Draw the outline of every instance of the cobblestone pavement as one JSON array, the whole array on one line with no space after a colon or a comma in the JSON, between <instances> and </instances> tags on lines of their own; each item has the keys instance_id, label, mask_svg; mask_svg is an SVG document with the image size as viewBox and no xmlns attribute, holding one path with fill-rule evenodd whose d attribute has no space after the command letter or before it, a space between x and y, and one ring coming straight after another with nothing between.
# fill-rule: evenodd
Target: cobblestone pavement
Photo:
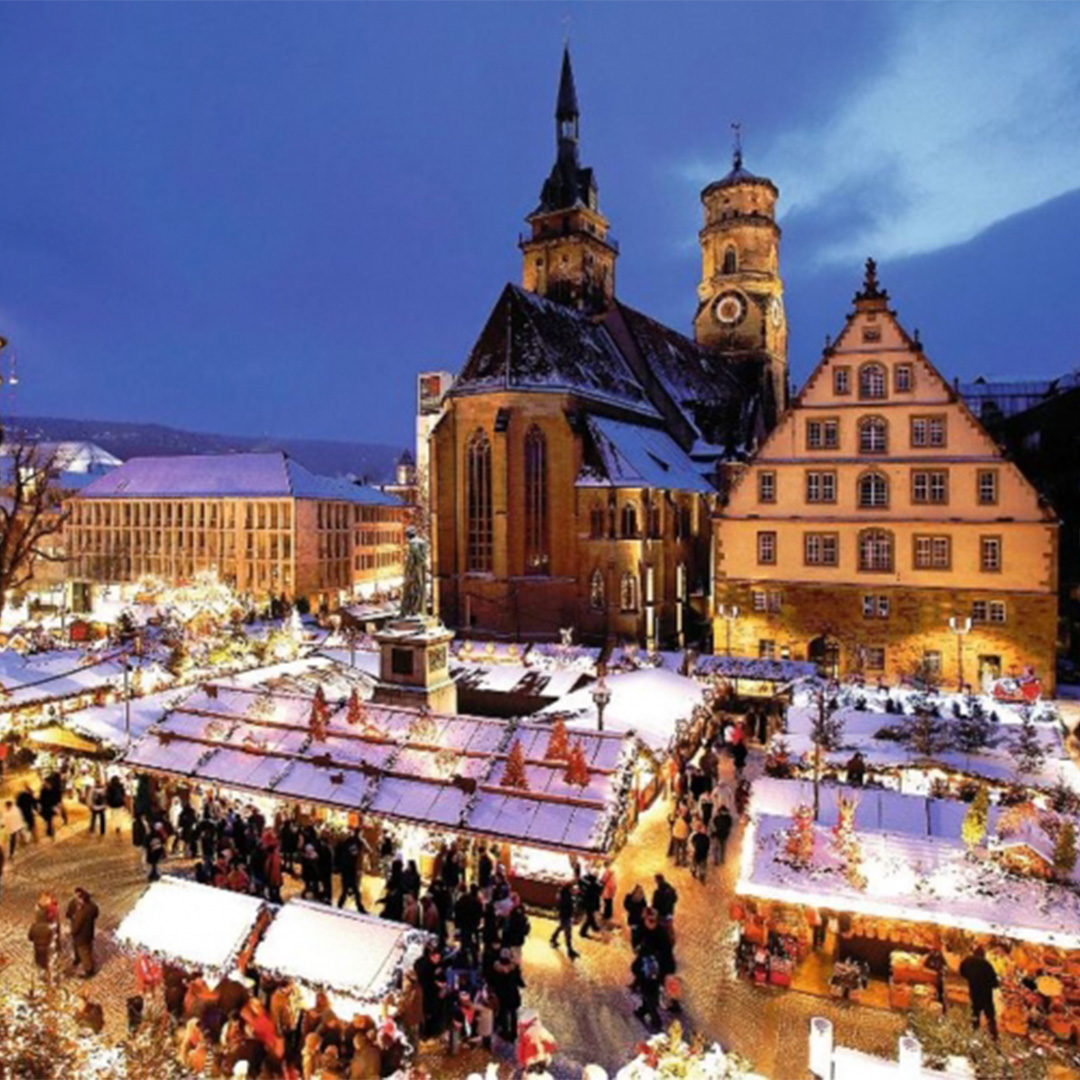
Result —
<instances>
[{"instance_id":1,"label":"cobblestone pavement","mask_svg":"<svg viewBox=\"0 0 1080 1080\"><path fill-rule=\"evenodd\" d=\"M853 1005L841 1005L792 991L757 988L735 977L731 961L727 909L737 866L738 842L731 844L726 865L700 885L686 870L673 868L665 857L667 839L666 806L658 803L644 816L615 866L620 879L616 917L621 916L621 896L639 879L651 894L653 873L663 871L679 891L676 952L684 988L686 1026L742 1054L765 1076L789 1080L806 1077L808 1019L823 1014L835 1022L838 1042L893 1056L903 1019L895 1014ZM72 823L53 841L45 839L21 847L5 872L0 907L0 980L5 986L26 987L34 977L27 932L38 895L45 888L57 893L63 906L76 884L88 888L102 908L96 949L100 972L90 981L73 980L105 1006L108 1034L117 1038L123 1033L126 997L135 992L131 961L112 945L111 934L145 886L145 872L138 852L132 847L126 817L119 835L113 826L105 837L88 836L84 809L68 807ZM612 1072L628 1060L647 1032L632 1014L639 1001L627 989L631 951L621 927L605 941L578 941L582 957L574 964L548 944L555 923L533 916L533 932L524 952L525 1006L535 1008L559 1042L558 1076L577 1079L582 1062L596 1061ZM476 1051L448 1060L427 1046L420 1059L437 1076L461 1076L484 1065L484 1056ZM365 902L374 903L380 882L365 880ZM188 863L169 860L165 872L187 873Z\"/></svg>"}]
</instances>

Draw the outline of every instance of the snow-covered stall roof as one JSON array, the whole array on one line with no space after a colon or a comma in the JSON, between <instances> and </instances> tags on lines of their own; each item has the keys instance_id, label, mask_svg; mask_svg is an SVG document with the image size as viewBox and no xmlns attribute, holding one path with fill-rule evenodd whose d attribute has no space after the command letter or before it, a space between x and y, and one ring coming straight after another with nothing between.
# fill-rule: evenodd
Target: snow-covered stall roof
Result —
<instances>
[{"instance_id":1,"label":"snow-covered stall roof","mask_svg":"<svg viewBox=\"0 0 1080 1080\"><path fill-rule=\"evenodd\" d=\"M862 871L868 883L862 891L849 883L831 843L831 833L825 826L815 826L815 854L810 868L800 870L783 859L786 834L791 823L788 817L754 816L744 838L740 875L736 888L738 894L782 902L957 928L1072 949L1080 949L1080 896L1070 888L1008 874L991 860L971 860L965 846L957 841L860 829L858 833L862 854Z\"/></svg>"},{"instance_id":2,"label":"snow-covered stall roof","mask_svg":"<svg viewBox=\"0 0 1080 1080\"><path fill-rule=\"evenodd\" d=\"M217 681L219 685L305 695L313 694L320 685L328 699L345 700L354 688L370 693L373 676L358 665L354 667L336 657L325 655L321 652L311 655L266 667L249 670Z\"/></svg>"},{"instance_id":3,"label":"snow-covered stall roof","mask_svg":"<svg viewBox=\"0 0 1080 1080\"><path fill-rule=\"evenodd\" d=\"M0 649L0 711L92 692L101 687L117 687L123 684L124 670L118 651L66 649L24 655L11 649ZM132 658L133 666L142 662Z\"/></svg>"},{"instance_id":4,"label":"snow-covered stall roof","mask_svg":"<svg viewBox=\"0 0 1080 1080\"><path fill-rule=\"evenodd\" d=\"M573 668L561 669L556 668L546 669L514 664L499 664L488 666L472 663L456 663L451 665L451 675L459 687L478 692L506 694L532 698L557 699L569 694L588 677L582 672Z\"/></svg>"},{"instance_id":5,"label":"snow-covered stall roof","mask_svg":"<svg viewBox=\"0 0 1080 1080\"><path fill-rule=\"evenodd\" d=\"M212 976L226 974L235 967L238 958L251 939L266 905L258 898L167 876L150 884L116 930L115 937L121 947L138 952L148 952L166 960L202 969Z\"/></svg>"},{"instance_id":6,"label":"snow-covered stall roof","mask_svg":"<svg viewBox=\"0 0 1080 1080\"><path fill-rule=\"evenodd\" d=\"M604 711L604 729L634 734L653 750L665 751L676 735L676 723L689 719L695 706L702 703L704 687L694 680L663 668L654 668L610 675L605 681L611 692L611 698ZM595 686L590 683L544 708L538 715L552 718L563 717L568 728L575 730L596 728L598 721L597 707L592 696Z\"/></svg>"},{"instance_id":7,"label":"snow-covered stall roof","mask_svg":"<svg viewBox=\"0 0 1080 1080\"><path fill-rule=\"evenodd\" d=\"M124 757L128 764L228 787L365 812L407 822L531 841L542 845L586 851L604 850L613 824L624 811L637 741L624 733L583 731L575 736L589 770L583 785L566 782L566 766L545 760L552 727L457 715L422 715L413 710L365 703L362 720L353 725L344 706L332 711L320 738L310 725L312 699L229 686L200 688L147 732ZM528 790L501 788L507 758L515 742L522 746Z\"/></svg>"},{"instance_id":8,"label":"snow-covered stall roof","mask_svg":"<svg viewBox=\"0 0 1080 1080\"><path fill-rule=\"evenodd\" d=\"M373 679L378 679L380 671L380 654L377 650L358 648L351 650L347 648L334 646L324 646L319 649L317 656L327 658L340 665L358 670Z\"/></svg>"},{"instance_id":9,"label":"snow-covered stall roof","mask_svg":"<svg viewBox=\"0 0 1080 1080\"><path fill-rule=\"evenodd\" d=\"M800 661L712 655L701 657L696 661L695 674L702 676L715 676L731 679L740 679L785 684L812 677L817 673L816 664Z\"/></svg>"},{"instance_id":10,"label":"snow-covered stall roof","mask_svg":"<svg viewBox=\"0 0 1080 1080\"><path fill-rule=\"evenodd\" d=\"M102 706L91 706L66 714L62 721L65 727L110 749L120 749L127 745L126 716L125 702L120 702ZM190 692L190 688L173 689L130 699L130 731L132 741L140 738L152 725L161 721L167 712L181 703Z\"/></svg>"},{"instance_id":11,"label":"snow-covered stall roof","mask_svg":"<svg viewBox=\"0 0 1080 1080\"><path fill-rule=\"evenodd\" d=\"M321 989L330 991L332 1004L341 1016L349 1017L354 1008L379 1004L400 981L401 972L415 961L423 948L427 935L406 925L294 898L277 912L255 951L254 964L263 972L290 978L312 991Z\"/></svg>"}]
</instances>

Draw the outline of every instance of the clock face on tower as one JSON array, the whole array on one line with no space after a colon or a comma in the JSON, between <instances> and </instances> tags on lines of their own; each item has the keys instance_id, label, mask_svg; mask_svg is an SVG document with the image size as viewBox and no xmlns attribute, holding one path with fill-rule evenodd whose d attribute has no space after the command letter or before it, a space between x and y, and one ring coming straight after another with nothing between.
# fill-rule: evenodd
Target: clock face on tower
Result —
<instances>
[{"instance_id":1,"label":"clock face on tower","mask_svg":"<svg viewBox=\"0 0 1080 1080\"><path fill-rule=\"evenodd\" d=\"M772 323L775 328L779 329L783 321L783 305L781 300L777 295L770 300L769 311Z\"/></svg>"},{"instance_id":2,"label":"clock face on tower","mask_svg":"<svg viewBox=\"0 0 1080 1080\"><path fill-rule=\"evenodd\" d=\"M747 312L747 303L745 299L740 293L733 291L725 291L718 296L713 307L714 314L718 322L725 326L732 327L736 326L745 319Z\"/></svg>"}]
</instances>

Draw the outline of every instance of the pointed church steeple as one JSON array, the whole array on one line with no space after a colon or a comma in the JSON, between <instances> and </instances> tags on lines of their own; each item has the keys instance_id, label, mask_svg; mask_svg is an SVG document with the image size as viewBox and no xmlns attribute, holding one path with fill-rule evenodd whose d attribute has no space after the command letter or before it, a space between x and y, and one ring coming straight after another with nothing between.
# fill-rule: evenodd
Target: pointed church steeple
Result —
<instances>
[{"instance_id":1,"label":"pointed church steeple","mask_svg":"<svg viewBox=\"0 0 1080 1080\"><path fill-rule=\"evenodd\" d=\"M579 109L568 44L564 48L560 82L556 108L557 136L558 140L569 139L577 142L578 136Z\"/></svg>"},{"instance_id":2,"label":"pointed church steeple","mask_svg":"<svg viewBox=\"0 0 1080 1080\"><path fill-rule=\"evenodd\" d=\"M519 243L524 255L523 287L543 296L584 309L601 311L613 299L616 245L607 238L609 225L598 208L598 189L592 169L579 164L579 106L569 48L564 47L555 114L557 142L557 158L542 188L539 205L527 219L533 233Z\"/></svg>"}]
</instances>

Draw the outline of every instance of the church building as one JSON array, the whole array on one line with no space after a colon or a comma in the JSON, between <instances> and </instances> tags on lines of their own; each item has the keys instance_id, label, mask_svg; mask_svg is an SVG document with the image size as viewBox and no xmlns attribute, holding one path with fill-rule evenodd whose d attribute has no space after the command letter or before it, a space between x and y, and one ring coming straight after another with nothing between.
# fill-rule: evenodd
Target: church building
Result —
<instances>
[{"instance_id":1,"label":"church building","mask_svg":"<svg viewBox=\"0 0 1080 1080\"><path fill-rule=\"evenodd\" d=\"M594 642L623 639L673 647L702 639L711 619L711 522L716 501L774 425L786 402L786 329L778 262L777 187L747 171L737 150L733 169L702 192L705 220L700 234L702 275L692 315L693 339L622 303L615 287L619 250L600 207L596 174L581 163L578 101L568 50L563 57L556 109L556 159L520 244L523 262L521 284L506 285L444 402L430 439L430 501L436 602L443 621L467 634L553 640L567 626Z\"/></svg>"}]
</instances>

